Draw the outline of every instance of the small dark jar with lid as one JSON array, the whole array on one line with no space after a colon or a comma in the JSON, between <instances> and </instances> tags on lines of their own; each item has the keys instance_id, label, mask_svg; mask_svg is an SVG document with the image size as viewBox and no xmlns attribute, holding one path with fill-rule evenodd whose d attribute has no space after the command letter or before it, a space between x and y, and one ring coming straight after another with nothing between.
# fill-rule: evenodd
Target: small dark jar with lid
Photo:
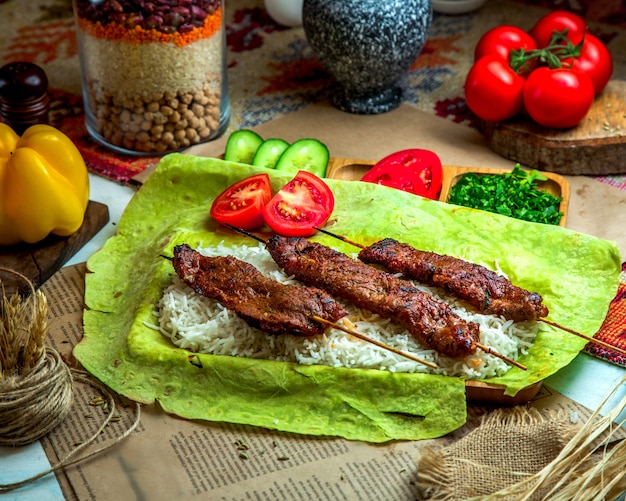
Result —
<instances>
[{"instance_id":1,"label":"small dark jar with lid","mask_svg":"<svg viewBox=\"0 0 626 501\"><path fill-rule=\"evenodd\" d=\"M0 68L0 117L4 123L12 127L17 134L21 135L29 126L41 123L47 124L49 120L49 113L50 103L47 91L48 85L48 79L43 69L31 62L12 62Z\"/></svg>"}]
</instances>

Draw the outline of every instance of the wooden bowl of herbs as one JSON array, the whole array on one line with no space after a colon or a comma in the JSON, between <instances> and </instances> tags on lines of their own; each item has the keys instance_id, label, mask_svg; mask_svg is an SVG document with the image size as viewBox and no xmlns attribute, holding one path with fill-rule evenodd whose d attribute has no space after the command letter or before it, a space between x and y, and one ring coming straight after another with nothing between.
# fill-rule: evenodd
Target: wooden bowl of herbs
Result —
<instances>
[{"instance_id":1,"label":"wooden bowl of herbs","mask_svg":"<svg viewBox=\"0 0 626 501\"><path fill-rule=\"evenodd\" d=\"M443 166L443 179L438 201L488 211L532 222L565 226L570 196L569 182L562 176L556 173L523 169L517 164L511 170L485 167ZM349 180L359 180L377 162L364 160L344 158L330 158L326 177L334 179Z\"/></svg>"},{"instance_id":2,"label":"wooden bowl of herbs","mask_svg":"<svg viewBox=\"0 0 626 501\"><path fill-rule=\"evenodd\" d=\"M448 180L444 182L440 196L440 201L487 211L532 222L565 226L570 194L568 180L557 174L533 170L528 171L523 169L517 163L511 171L487 168L447 167Z\"/></svg>"}]
</instances>

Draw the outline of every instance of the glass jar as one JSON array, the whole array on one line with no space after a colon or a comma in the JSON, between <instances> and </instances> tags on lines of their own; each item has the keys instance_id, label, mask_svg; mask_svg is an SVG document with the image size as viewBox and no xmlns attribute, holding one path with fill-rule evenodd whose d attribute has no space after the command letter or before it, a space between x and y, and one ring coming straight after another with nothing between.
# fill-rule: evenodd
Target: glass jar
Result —
<instances>
[{"instance_id":1,"label":"glass jar","mask_svg":"<svg viewBox=\"0 0 626 501\"><path fill-rule=\"evenodd\" d=\"M227 87L224 0L73 0L80 57L86 128L98 142L121 153L139 155L157 155L179 150L219 137L228 125L230 110Z\"/></svg>"}]
</instances>

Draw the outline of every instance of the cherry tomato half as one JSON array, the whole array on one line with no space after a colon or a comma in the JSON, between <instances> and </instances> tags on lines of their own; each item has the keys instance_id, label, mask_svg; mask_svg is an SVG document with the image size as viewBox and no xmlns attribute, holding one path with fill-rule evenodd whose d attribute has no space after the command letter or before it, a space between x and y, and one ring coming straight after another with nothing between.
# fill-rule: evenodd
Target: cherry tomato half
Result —
<instances>
[{"instance_id":1,"label":"cherry tomato half","mask_svg":"<svg viewBox=\"0 0 626 501\"><path fill-rule=\"evenodd\" d=\"M533 50L537 48L535 41L527 32L520 28L515 26L504 25L493 28L485 33L480 39L475 48L474 57L474 61L478 61L481 58L487 55L497 55L506 61L510 63L510 51L522 49L526 51Z\"/></svg>"},{"instance_id":2,"label":"cherry tomato half","mask_svg":"<svg viewBox=\"0 0 626 501\"><path fill-rule=\"evenodd\" d=\"M594 89L591 79L586 75L577 71L563 68L553 69L542 67L533 71L527 79L524 89L524 102L526 110L533 120L539 124L547 127L562 128L568 128L577 125L585 116L591 107L594 99Z\"/></svg>"},{"instance_id":3,"label":"cherry tomato half","mask_svg":"<svg viewBox=\"0 0 626 501\"><path fill-rule=\"evenodd\" d=\"M591 78L597 96L607 84L611 77L613 72L613 63L611 54L603 42L596 37L590 34L586 34L583 43L580 56L574 59L572 66L573 69L580 71L586 74Z\"/></svg>"},{"instance_id":4,"label":"cherry tomato half","mask_svg":"<svg viewBox=\"0 0 626 501\"><path fill-rule=\"evenodd\" d=\"M378 161L361 179L361 181L379 184L409 192L426 198L437 199L442 185L442 165L439 157L432 151L414 148L399 151L391 154Z\"/></svg>"},{"instance_id":5,"label":"cherry tomato half","mask_svg":"<svg viewBox=\"0 0 626 501\"><path fill-rule=\"evenodd\" d=\"M502 121L513 117L523 110L523 92L525 79L510 68L506 61L495 55L487 55L475 62L468 73L464 87L466 102L471 111L483 120L492 121Z\"/></svg>"},{"instance_id":6,"label":"cherry tomato half","mask_svg":"<svg viewBox=\"0 0 626 501\"><path fill-rule=\"evenodd\" d=\"M248 230L260 227L264 223L263 210L272 197L272 193L269 176L264 173L251 176L235 183L222 192L214 201L211 207L210 214L215 220L222 224L230 224L237 227Z\"/></svg>"},{"instance_id":7,"label":"cherry tomato half","mask_svg":"<svg viewBox=\"0 0 626 501\"><path fill-rule=\"evenodd\" d=\"M266 206L263 215L265 221L270 228L280 235L288 237L304 237L313 235L316 231L315 227L323 225L329 218L334 208L334 196L328 185L319 177L307 171L300 170L295 177L276 193Z\"/></svg>"},{"instance_id":8,"label":"cherry tomato half","mask_svg":"<svg viewBox=\"0 0 626 501\"><path fill-rule=\"evenodd\" d=\"M582 40L587 28L585 21L579 16L571 12L561 10L557 10L549 13L540 18L531 29L529 33L536 43L538 48L543 48L548 46L555 30L561 32L567 29L567 36L574 44L578 44Z\"/></svg>"}]
</instances>

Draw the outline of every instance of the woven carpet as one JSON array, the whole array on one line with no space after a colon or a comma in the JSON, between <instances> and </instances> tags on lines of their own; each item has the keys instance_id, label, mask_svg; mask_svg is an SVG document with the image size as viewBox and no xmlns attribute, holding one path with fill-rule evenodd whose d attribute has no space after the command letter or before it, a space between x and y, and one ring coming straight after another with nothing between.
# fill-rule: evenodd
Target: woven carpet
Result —
<instances>
[{"instance_id":1,"label":"woven carpet","mask_svg":"<svg viewBox=\"0 0 626 501\"><path fill-rule=\"evenodd\" d=\"M435 14L426 45L412 66L404 99L421 110L470 127L474 126L473 117L463 99L463 81L472 63L473 49L483 32L497 25L512 24L528 30L547 9L567 9L576 12L586 19L591 31L607 44L614 58L616 79L626 80L626 4L620 0L595 1L591 0L489 0L480 10L464 15ZM242 128L252 127L315 103L329 100L333 81L312 52L302 28L287 28L277 25L268 15L261 0L226 0L229 96L231 107L231 119L226 133ZM128 157L110 152L91 139L85 128L81 93L80 72L71 0L0 0L0 64L27 60L40 65L48 75L51 104L50 122L69 135L78 146L91 172L127 184L132 177L158 161L158 157ZM626 349L626 284L624 283L611 307L611 312L600 334L606 340ZM626 191L626 176L605 176L596 180ZM593 354L625 366L626 360L615 353L588 347Z\"/></svg>"}]
</instances>

